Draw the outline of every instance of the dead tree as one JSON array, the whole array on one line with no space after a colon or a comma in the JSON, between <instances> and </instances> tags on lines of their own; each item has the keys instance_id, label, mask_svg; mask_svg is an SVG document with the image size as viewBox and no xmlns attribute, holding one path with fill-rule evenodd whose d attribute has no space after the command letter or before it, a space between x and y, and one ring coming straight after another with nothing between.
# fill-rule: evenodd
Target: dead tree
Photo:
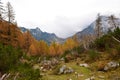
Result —
<instances>
[{"instance_id":1,"label":"dead tree","mask_svg":"<svg viewBox=\"0 0 120 80\"><path fill-rule=\"evenodd\" d=\"M9 23L14 23L15 17L14 11L12 5L11 6L10 2L8 2L6 8L6 18L7 18Z\"/></svg>"},{"instance_id":2,"label":"dead tree","mask_svg":"<svg viewBox=\"0 0 120 80\"><path fill-rule=\"evenodd\" d=\"M103 32L102 31L102 23L100 22L102 22L100 14L99 13L96 20L95 29L95 34L97 38L100 38L101 37Z\"/></svg>"},{"instance_id":3,"label":"dead tree","mask_svg":"<svg viewBox=\"0 0 120 80\"><path fill-rule=\"evenodd\" d=\"M1 78L0 79L0 80L4 80L7 75L8 74L3 74Z\"/></svg>"},{"instance_id":4,"label":"dead tree","mask_svg":"<svg viewBox=\"0 0 120 80\"><path fill-rule=\"evenodd\" d=\"M113 36L111 37L116 41L120 43L120 41L116 38Z\"/></svg>"},{"instance_id":5,"label":"dead tree","mask_svg":"<svg viewBox=\"0 0 120 80\"><path fill-rule=\"evenodd\" d=\"M1 0L0 1L0 20L2 21L3 20L3 16L4 12L5 11L3 7L3 2L2 4Z\"/></svg>"},{"instance_id":6,"label":"dead tree","mask_svg":"<svg viewBox=\"0 0 120 80\"><path fill-rule=\"evenodd\" d=\"M115 21L116 20L118 19L113 15L112 15L107 19L109 19L109 23L111 26L112 29L114 27L116 30L117 26L117 25Z\"/></svg>"}]
</instances>

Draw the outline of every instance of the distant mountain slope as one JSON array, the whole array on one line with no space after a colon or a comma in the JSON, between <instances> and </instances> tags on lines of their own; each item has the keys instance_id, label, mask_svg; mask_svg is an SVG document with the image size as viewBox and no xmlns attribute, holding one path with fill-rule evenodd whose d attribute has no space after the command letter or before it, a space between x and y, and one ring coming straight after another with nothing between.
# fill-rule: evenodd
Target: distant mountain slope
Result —
<instances>
[{"instance_id":1,"label":"distant mountain slope","mask_svg":"<svg viewBox=\"0 0 120 80\"><path fill-rule=\"evenodd\" d=\"M101 20L101 24L103 32L105 33L109 30L108 29L114 30L115 26L114 28L113 24L110 19L110 16L100 16ZM78 31L75 35L79 38L77 39L81 39L82 35L88 34L92 34L96 32L95 31L96 20L92 23L86 28L79 32ZM115 25L118 27L120 27L120 19L118 18L114 18Z\"/></svg>"},{"instance_id":2,"label":"distant mountain slope","mask_svg":"<svg viewBox=\"0 0 120 80\"><path fill-rule=\"evenodd\" d=\"M49 44L54 41L59 43L63 43L65 40L61 38L58 37L53 33L42 32L38 27L34 29L30 29L24 28L26 27L20 27L20 28L22 32L27 32L25 31L29 30L32 35L32 37L33 35L35 39L39 40L43 40L47 42Z\"/></svg>"}]
</instances>

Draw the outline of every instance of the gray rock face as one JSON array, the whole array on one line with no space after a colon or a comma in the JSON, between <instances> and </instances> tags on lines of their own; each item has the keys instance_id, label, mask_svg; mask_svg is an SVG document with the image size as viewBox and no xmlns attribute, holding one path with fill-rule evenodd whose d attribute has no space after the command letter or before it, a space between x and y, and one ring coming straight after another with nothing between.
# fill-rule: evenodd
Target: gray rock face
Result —
<instances>
[{"instance_id":1,"label":"gray rock face","mask_svg":"<svg viewBox=\"0 0 120 80\"><path fill-rule=\"evenodd\" d=\"M107 71L111 69L115 69L115 68L119 67L119 63L117 62L112 61L108 63L107 63L104 68L105 71Z\"/></svg>"},{"instance_id":2,"label":"gray rock face","mask_svg":"<svg viewBox=\"0 0 120 80\"><path fill-rule=\"evenodd\" d=\"M79 40L81 40L83 35L94 34L95 33L96 21L95 21L92 23L87 27L81 31L80 31L75 34ZM114 25L113 27L112 23L110 19L110 16L100 16L101 20L101 24L102 30L104 33L108 33L107 32L109 29L114 30ZM119 18L115 18L114 20L116 25L119 27L120 27L120 19ZM74 36L74 35L73 34L73 36Z\"/></svg>"},{"instance_id":3,"label":"gray rock face","mask_svg":"<svg viewBox=\"0 0 120 80\"><path fill-rule=\"evenodd\" d=\"M41 31L38 27L34 29L28 29L24 27L19 27L22 32L26 32L27 30L30 31L31 35L37 40L43 40L49 44L52 42L64 43L65 39L61 38L60 38L53 33L49 33Z\"/></svg>"}]
</instances>

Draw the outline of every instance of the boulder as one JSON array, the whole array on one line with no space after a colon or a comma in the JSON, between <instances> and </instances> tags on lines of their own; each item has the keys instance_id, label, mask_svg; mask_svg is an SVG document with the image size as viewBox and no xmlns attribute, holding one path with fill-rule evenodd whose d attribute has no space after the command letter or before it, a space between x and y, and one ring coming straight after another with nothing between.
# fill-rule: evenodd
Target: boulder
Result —
<instances>
[{"instance_id":1,"label":"boulder","mask_svg":"<svg viewBox=\"0 0 120 80\"><path fill-rule=\"evenodd\" d=\"M52 67L52 62L49 60L45 60L41 62L41 67L43 67L43 69L50 70Z\"/></svg>"},{"instance_id":2,"label":"boulder","mask_svg":"<svg viewBox=\"0 0 120 80\"><path fill-rule=\"evenodd\" d=\"M67 67L64 71L64 74L71 73L75 72L74 71L70 66L68 69Z\"/></svg>"},{"instance_id":3,"label":"boulder","mask_svg":"<svg viewBox=\"0 0 120 80\"><path fill-rule=\"evenodd\" d=\"M55 58L54 57L51 61L51 65L53 65L53 66L58 64L60 62Z\"/></svg>"},{"instance_id":4,"label":"boulder","mask_svg":"<svg viewBox=\"0 0 120 80\"><path fill-rule=\"evenodd\" d=\"M89 65L85 63L81 64L79 64L80 67L84 67L89 68Z\"/></svg>"},{"instance_id":5,"label":"boulder","mask_svg":"<svg viewBox=\"0 0 120 80\"><path fill-rule=\"evenodd\" d=\"M77 72L76 73L75 71L75 76L78 77L83 77L85 75Z\"/></svg>"},{"instance_id":6,"label":"boulder","mask_svg":"<svg viewBox=\"0 0 120 80\"><path fill-rule=\"evenodd\" d=\"M75 71L70 67L66 67L66 65L63 65L59 70L59 74L64 74L73 73Z\"/></svg>"},{"instance_id":7,"label":"boulder","mask_svg":"<svg viewBox=\"0 0 120 80\"><path fill-rule=\"evenodd\" d=\"M61 61L65 61L65 59L63 57L59 60Z\"/></svg>"},{"instance_id":8,"label":"boulder","mask_svg":"<svg viewBox=\"0 0 120 80\"><path fill-rule=\"evenodd\" d=\"M105 79L105 76L103 76L99 75L98 78L103 79Z\"/></svg>"},{"instance_id":9,"label":"boulder","mask_svg":"<svg viewBox=\"0 0 120 80\"><path fill-rule=\"evenodd\" d=\"M48 60L44 59L45 60L41 61L41 66L44 68L42 69L50 70L55 68L55 66L60 62L55 58L50 59L52 60Z\"/></svg>"},{"instance_id":10,"label":"boulder","mask_svg":"<svg viewBox=\"0 0 120 80\"><path fill-rule=\"evenodd\" d=\"M65 73L64 72L67 67L65 66L67 65L63 65L59 70L59 74Z\"/></svg>"},{"instance_id":11,"label":"boulder","mask_svg":"<svg viewBox=\"0 0 120 80\"><path fill-rule=\"evenodd\" d=\"M44 67L40 67L41 72L42 71Z\"/></svg>"},{"instance_id":12,"label":"boulder","mask_svg":"<svg viewBox=\"0 0 120 80\"><path fill-rule=\"evenodd\" d=\"M119 63L117 62L116 62L113 61L109 62L105 65L104 70L105 71L107 71L111 69L115 69L115 68L119 67Z\"/></svg>"},{"instance_id":13,"label":"boulder","mask_svg":"<svg viewBox=\"0 0 120 80\"><path fill-rule=\"evenodd\" d=\"M39 64L35 64L34 66L33 64L33 69L36 69L34 70L39 69L40 71L40 67Z\"/></svg>"},{"instance_id":14,"label":"boulder","mask_svg":"<svg viewBox=\"0 0 120 80\"><path fill-rule=\"evenodd\" d=\"M68 67L69 73L73 73L75 71L70 67L69 68Z\"/></svg>"},{"instance_id":15,"label":"boulder","mask_svg":"<svg viewBox=\"0 0 120 80\"><path fill-rule=\"evenodd\" d=\"M93 76L89 77L91 78L84 79L87 80L95 80L95 77Z\"/></svg>"},{"instance_id":16,"label":"boulder","mask_svg":"<svg viewBox=\"0 0 120 80\"><path fill-rule=\"evenodd\" d=\"M70 78L66 79L69 80L73 80Z\"/></svg>"}]
</instances>

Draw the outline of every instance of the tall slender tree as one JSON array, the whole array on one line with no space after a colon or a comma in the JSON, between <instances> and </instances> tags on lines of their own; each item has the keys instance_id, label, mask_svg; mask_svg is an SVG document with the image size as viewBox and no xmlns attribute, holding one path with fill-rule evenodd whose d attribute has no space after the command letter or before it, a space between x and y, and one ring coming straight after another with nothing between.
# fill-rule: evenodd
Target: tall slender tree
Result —
<instances>
[{"instance_id":1,"label":"tall slender tree","mask_svg":"<svg viewBox=\"0 0 120 80\"><path fill-rule=\"evenodd\" d=\"M117 25L115 21L116 20L118 19L113 15L112 14L109 18L109 23L111 26L112 29L114 27L116 30L117 26Z\"/></svg>"},{"instance_id":2,"label":"tall slender tree","mask_svg":"<svg viewBox=\"0 0 120 80\"><path fill-rule=\"evenodd\" d=\"M98 38L101 37L102 33L102 22L101 24L102 21L99 13L96 20L95 31L96 35Z\"/></svg>"},{"instance_id":3,"label":"tall slender tree","mask_svg":"<svg viewBox=\"0 0 120 80\"><path fill-rule=\"evenodd\" d=\"M9 1L8 3L7 1L6 12L6 16L8 20L9 23L14 23L15 18L15 14L12 6Z\"/></svg>"},{"instance_id":4,"label":"tall slender tree","mask_svg":"<svg viewBox=\"0 0 120 80\"><path fill-rule=\"evenodd\" d=\"M4 19L3 18L3 14L4 12L3 3L1 1L1 0L0 1L0 20Z\"/></svg>"}]
</instances>

